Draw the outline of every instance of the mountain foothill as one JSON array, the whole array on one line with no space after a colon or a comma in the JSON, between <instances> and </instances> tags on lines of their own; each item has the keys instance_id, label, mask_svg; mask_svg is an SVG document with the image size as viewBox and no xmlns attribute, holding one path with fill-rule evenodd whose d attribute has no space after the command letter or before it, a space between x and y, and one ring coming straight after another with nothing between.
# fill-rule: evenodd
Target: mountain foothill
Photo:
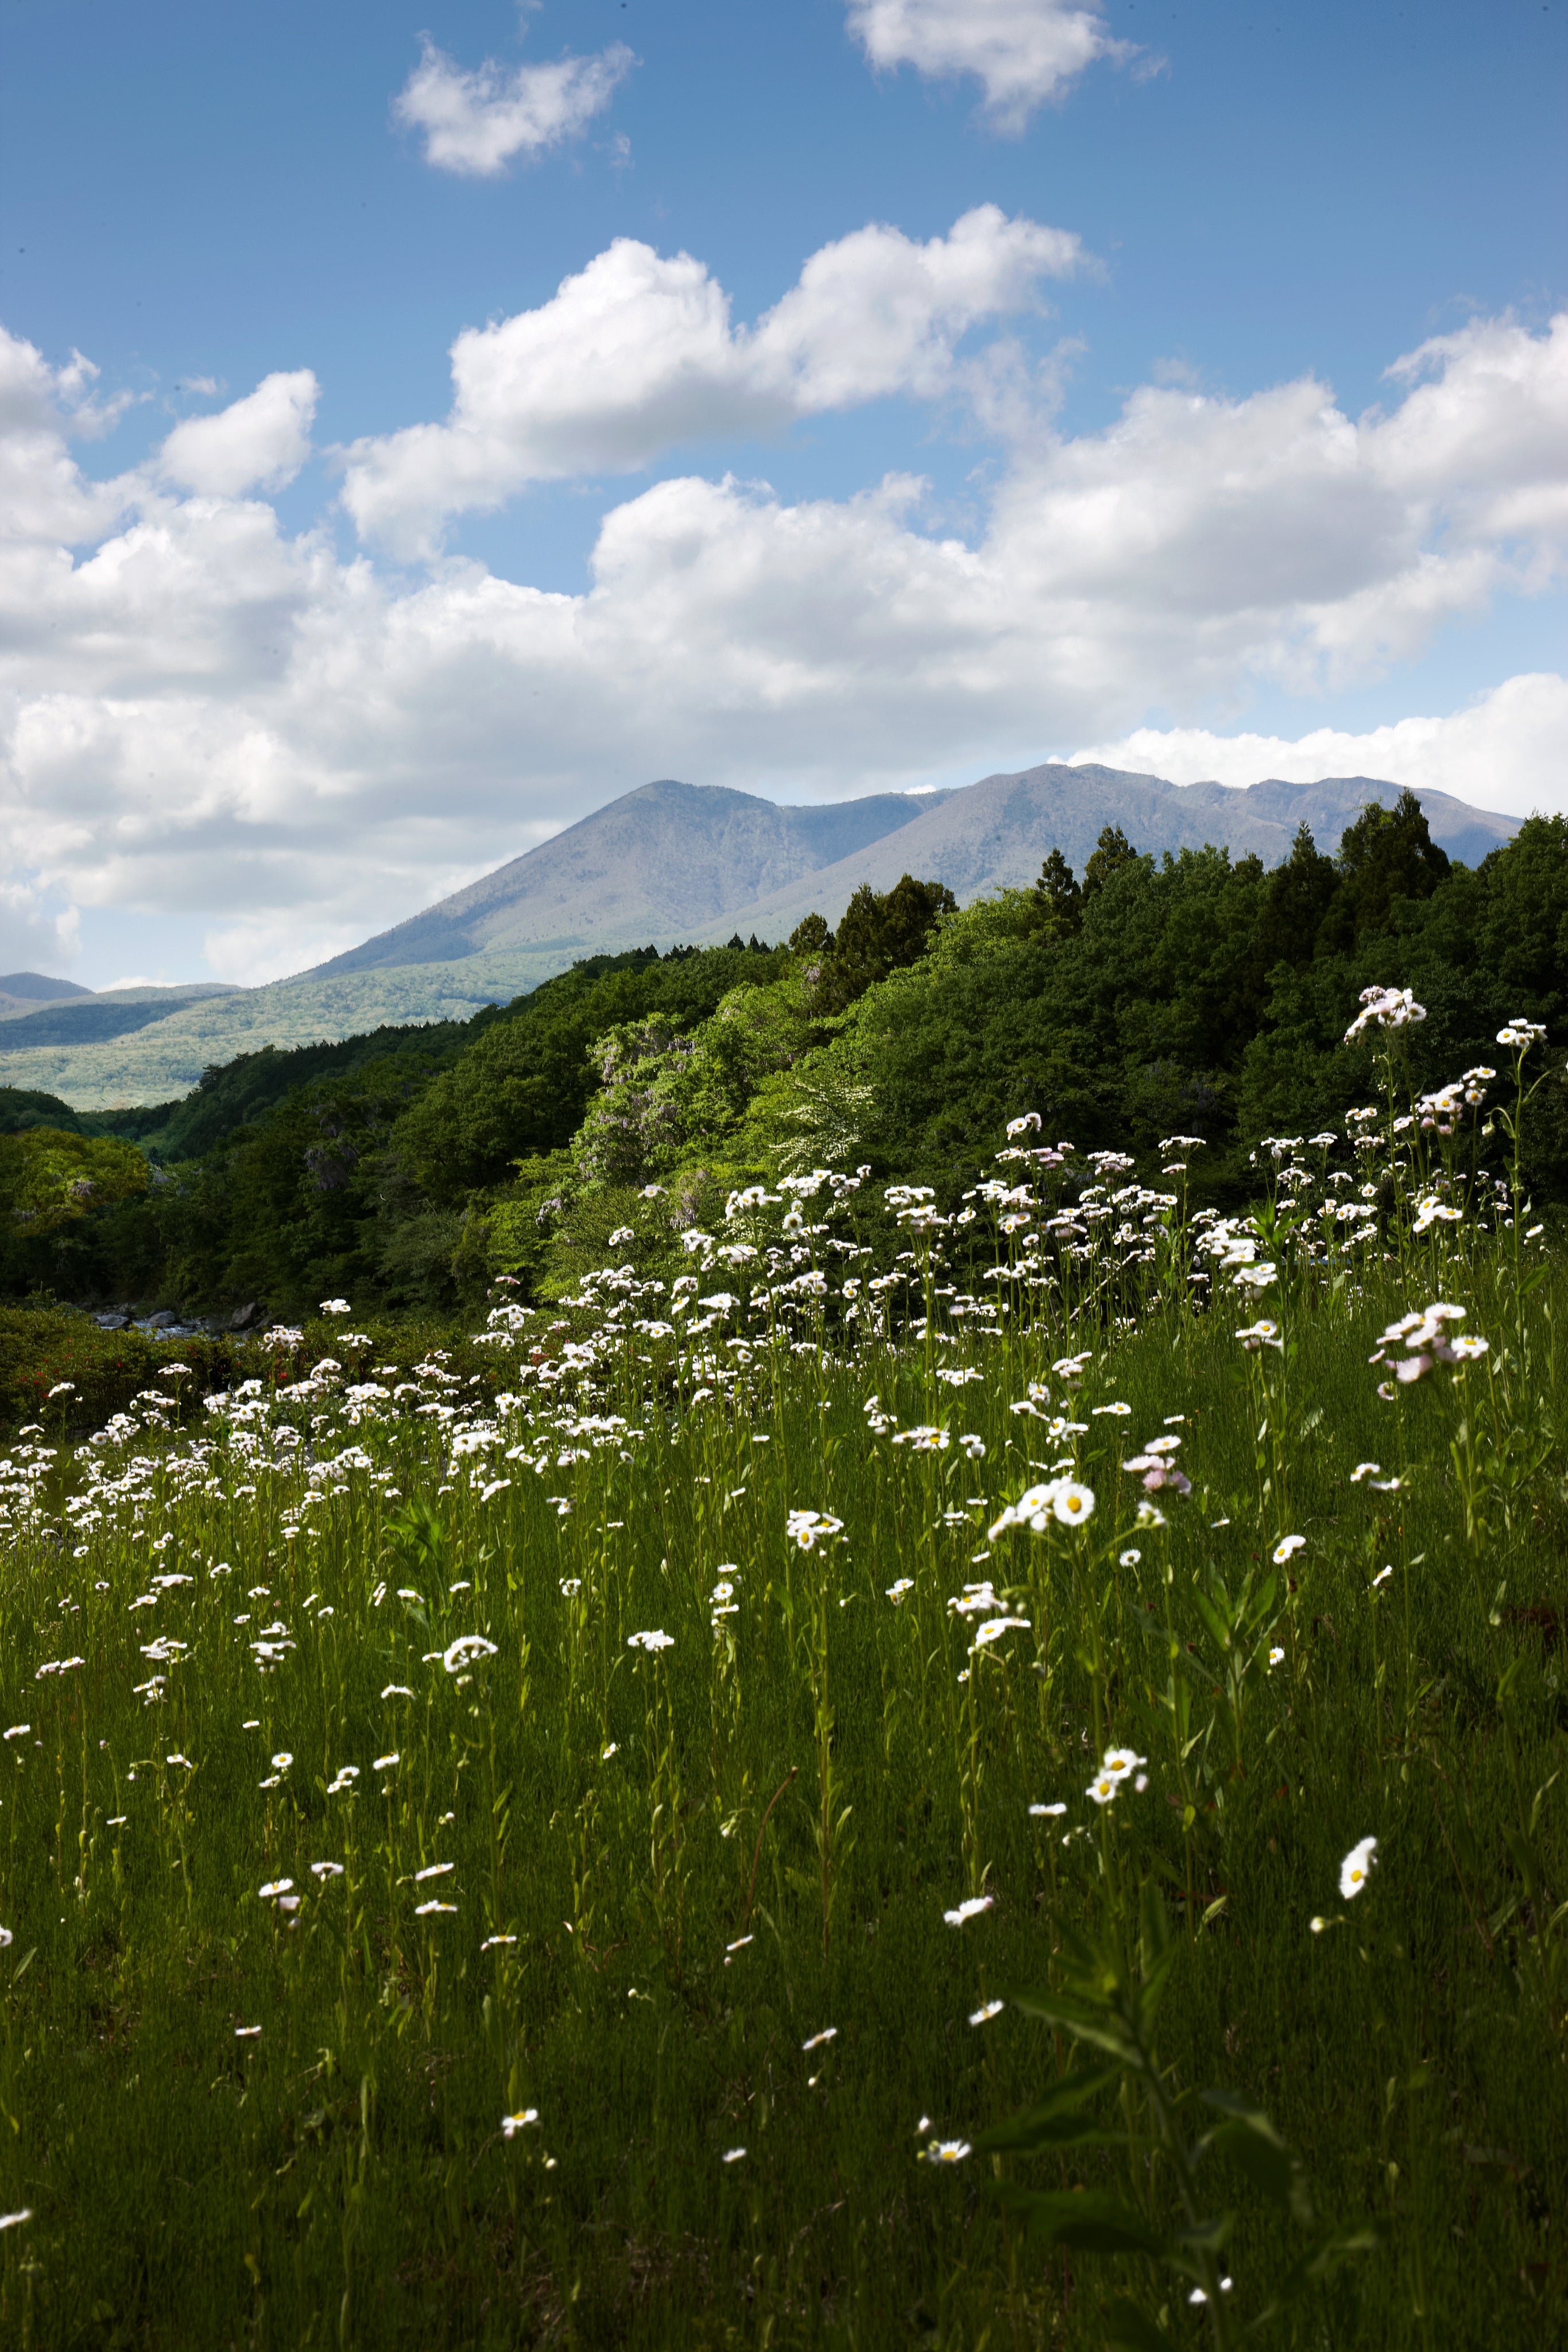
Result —
<instances>
[{"instance_id":1,"label":"mountain foothill","mask_svg":"<svg viewBox=\"0 0 1568 2352\"><path fill-rule=\"evenodd\" d=\"M1393 805L1399 787L1377 779L1342 776L1302 785L1270 779L1240 790L1207 782L1177 787L1157 777L1095 766L1050 762L952 790L876 793L837 803L789 805L721 787L658 780L630 792L458 892L310 970L263 987L238 989L217 982L98 993L33 972L0 977L0 1086L53 1095L82 1112L171 1100L192 1090L208 1069L263 1050L331 1044L386 1028L464 1023L486 1005L505 1004L588 955L717 944L733 936L784 940L809 913L835 924L859 888L887 893L904 873L939 879L962 905L1032 882L1051 848L1082 871L1107 827L1155 856L1213 845L1272 866L1285 860L1301 824L1329 852L1366 805ZM1436 845L1472 866L1519 830L1517 822L1432 791L1418 794Z\"/></svg>"}]
</instances>

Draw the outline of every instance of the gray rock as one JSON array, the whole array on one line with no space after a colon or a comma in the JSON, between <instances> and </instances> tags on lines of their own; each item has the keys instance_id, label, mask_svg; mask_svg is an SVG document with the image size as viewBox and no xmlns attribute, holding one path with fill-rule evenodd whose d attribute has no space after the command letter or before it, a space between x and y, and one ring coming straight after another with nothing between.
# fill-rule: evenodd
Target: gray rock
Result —
<instances>
[{"instance_id":1,"label":"gray rock","mask_svg":"<svg viewBox=\"0 0 1568 2352\"><path fill-rule=\"evenodd\" d=\"M99 1328L107 1332L118 1331L128 1328L130 1318L122 1313L100 1313L93 1318Z\"/></svg>"},{"instance_id":2,"label":"gray rock","mask_svg":"<svg viewBox=\"0 0 1568 2352\"><path fill-rule=\"evenodd\" d=\"M259 1310L257 1303L253 1301L240 1307L229 1318L228 1328L236 1332L247 1329L258 1318Z\"/></svg>"},{"instance_id":3,"label":"gray rock","mask_svg":"<svg viewBox=\"0 0 1568 2352\"><path fill-rule=\"evenodd\" d=\"M173 1310L164 1309L157 1312L146 1318L141 1328L148 1330L169 1331L180 1326L180 1318Z\"/></svg>"}]
</instances>

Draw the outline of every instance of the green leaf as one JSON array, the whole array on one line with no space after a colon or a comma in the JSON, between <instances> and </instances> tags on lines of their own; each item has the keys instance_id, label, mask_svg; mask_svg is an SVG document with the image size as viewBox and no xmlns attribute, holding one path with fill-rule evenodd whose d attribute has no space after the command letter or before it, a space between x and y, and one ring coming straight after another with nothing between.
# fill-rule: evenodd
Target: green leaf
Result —
<instances>
[{"instance_id":1,"label":"green leaf","mask_svg":"<svg viewBox=\"0 0 1568 2352\"><path fill-rule=\"evenodd\" d=\"M1178 1945L1168 1946L1134 1995L1134 2007L1139 2029L1145 2041L1152 2038L1154 2024L1166 1987L1180 1949Z\"/></svg>"},{"instance_id":2,"label":"green leaf","mask_svg":"<svg viewBox=\"0 0 1568 2352\"><path fill-rule=\"evenodd\" d=\"M1218 2255L1228 2242L1234 2230L1235 2215L1226 2211L1217 2217L1183 2226L1174 2233L1175 2243L1186 2250Z\"/></svg>"},{"instance_id":3,"label":"green leaf","mask_svg":"<svg viewBox=\"0 0 1568 2352\"><path fill-rule=\"evenodd\" d=\"M1533 1841L1511 1826L1503 1823L1501 1834L1511 1856L1526 1884L1527 1892L1532 1893L1542 1877L1541 1857Z\"/></svg>"},{"instance_id":4,"label":"green leaf","mask_svg":"<svg viewBox=\"0 0 1568 2352\"><path fill-rule=\"evenodd\" d=\"M1273 2147L1267 2140L1239 2124L1223 2126L1207 2138L1207 2146L1233 2161L1257 2189L1272 2201L1287 2208L1302 2226L1310 2226L1313 2217L1301 2169L1288 2151Z\"/></svg>"},{"instance_id":5,"label":"green leaf","mask_svg":"<svg viewBox=\"0 0 1568 2352\"><path fill-rule=\"evenodd\" d=\"M1155 1879L1152 1874L1144 1879L1140 1891L1140 1928L1146 1972L1152 1974L1154 1966L1167 1951L1171 1942L1168 1912Z\"/></svg>"},{"instance_id":6,"label":"green leaf","mask_svg":"<svg viewBox=\"0 0 1568 2352\"><path fill-rule=\"evenodd\" d=\"M982 2134L975 2144L984 2150L1026 2149L1040 2146L1057 2146L1101 2137L1092 2120L1082 2114L1084 2105L1116 2081L1120 2070L1113 2066L1070 2073L1052 2084L1034 2105L1017 2114ZM1120 2134L1106 2134L1105 2140L1120 2137Z\"/></svg>"},{"instance_id":7,"label":"green leaf","mask_svg":"<svg viewBox=\"0 0 1568 2352\"><path fill-rule=\"evenodd\" d=\"M975 2145L985 2152L1021 2151L1088 2146L1124 2146L1125 2129L1106 2129L1095 2124L1092 2119L1072 2112L1045 2116L1031 2109L988 2130L977 2137Z\"/></svg>"},{"instance_id":8,"label":"green leaf","mask_svg":"<svg viewBox=\"0 0 1568 2352\"><path fill-rule=\"evenodd\" d=\"M1252 1601L1247 1617L1248 1631L1255 1631L1273 1606L1278 1588L1278 1575L1271 1572L1266 1579Z\"/></svg>"},{"instance_id":9,"label":"green leaf","mask_svg":"<svg viewBox=\"0 0 1568 2352\"><path fill-rule=\"evenodd\" d=\"M1105 2342L1109 2352L1167 2352L1172 2340L1160 2327L1125 2297L1118 2296L1112 2301L1107 2313Z\"/></svg>"},{"instance_id":10,"label":"green leaf","mask_svg":"<svg viewBox=\"0 0 1568 2352\"><path fill-rule=\"evenodd\" d=\"M1259 2189L1275 2202L1288 2207L1301 2226L1312 2227L1312 2214L1306 2185L1300 2165L1267 2115L1236 2094L1213 2089L1202 2094L1203 2102L1230 2118L1203 2137L1198 2153L1211 2148L1233 2160Z\"/></svg>"},{"instance_id":11,"label":"green leaf","mask_svg":"<svg viewBox=\"0 0 1568 2352\"><path fill-rule=\"evenodd\" d=\"M1195 1589L1191 1594L1192 1601L1210 1635L1222 1651L1229 1646L1232 1630L1229 1623L1205 1593Z\"/></svg>"},{"instance_id":12,"label":"green leaf","mask_svg":"<svg viewBox=\"0 0 1568 2352\"><path fill-rule=\"evenodd\" d=\"M1198 1656L1184 1650L1175 1655L1172 1660L1173 1666L1207 1693L1214 1694L1221 1688L1221 1682ZM1196 1744L1196 1739L1188 1745Z\"/></svg>"},{"instance_id":13,"label":"green leaf","mask_svg":"<svg viewBox=\"0 0 1568 2352\"><path fill-rule=\"evenodd\" d=\"M1033 2232L1072 2250L1100 2254L1136 2253L1157 2259L1168 2259L1167 2242L1151 2231L1141 2217L1109 2195L1100 2191L1040 2192L1003 2182L1002 2193L1010 2209L1025 2220Z\"/></svg>"},{"instance_id":14,"label":"green leaf","mask_svg":"<svg viewBox=\"0 0 1568 2352\"><path fill-rule=\"evenodd\" d=\"M1330 2231L1306 2250L1280 2283L1267 2305L1258 2314L1248 2332L1251 2335L1260 2334L1281 2309L1301 2299L1309 2290L1331 2278L1347 2261L1380 2251L1381 2242L1375 2228L1342 2226Z\"/></svg>"},{"instance_id":15,"label":"green leaf","mask_svg":"<svg viewBox=\"0 0 1568 2352\"><path fill-rule=\"evenodd\" d=\"M1009 1997L1014 2007L1071 2034L1076 2040L1104 2052L1124 2068L1141 2074L1146 2071L1142 2054L1124 2032L1107 2017L1104 2021L1061 1996L1016 1992Z\"/></svg>"},{"instance_id":16,"label":"green leaf","mask_svg":"<svg viewBox=\"0 0 1568 2352\"><path fill-rule=\"evenodd\" d=\"M1537 1829L1543 1801L1559 1776L1555 1771L1536 1791L1531 1806L1529 1826L1529 1833L1532 1840Z\"/></svg>"}]
</instances>

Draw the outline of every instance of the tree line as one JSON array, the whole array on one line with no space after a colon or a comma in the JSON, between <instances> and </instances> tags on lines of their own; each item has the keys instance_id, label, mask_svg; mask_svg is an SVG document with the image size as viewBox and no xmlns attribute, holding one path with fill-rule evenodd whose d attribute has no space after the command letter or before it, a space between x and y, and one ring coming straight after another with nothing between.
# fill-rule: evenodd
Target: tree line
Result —
<instances>
[{"instance_id":1,"label":"tree line","mask_svg":"<svg viewBox=\"0 0 1568 2352\"><path fill-rule=\"evenodd\" d=\"M224 1309L252 1300L287 1316L335 1294L385 1312L458 1312L502 1273L543 1297L560 1292L615 1234L716 1222L731 1190L816 1165L866 1165L875 1177L927 1183L951 1203L988 1164L1007 1120L1034 1111L1051 1139L1152 1157L1171 1133L1203 1138L1190 1177L1199 1197L1227 1205L1248 1198L1260 1137L1312 1132L1369 1097L1368 1051L1342 1042L1364 986L1410 985L1427 1014L1406 1037L1418 1087L1504 1061L1495 1033L1514 1016L1542 1022L1558 1041L1568 1007L1568 819L1537 816L1474 869L1449 862L1408 792L1390 809L1370 805L1326 856L1304 827L1278 867L1211 847L1154 858L1107 827L1081 876L1052 848L1032 889L1009 889L963 909L936 879L858 891L836 927L810 915L787 941L598 956L474 1020L238 1057L175 1104L89 1116L45 1097L0 1089L0 1288L90 1301ZM1568 1194L1568 1087L1555 1069L1532 1112L1530 1177L1541 1203Z\"/></svg>"}]
</instances>

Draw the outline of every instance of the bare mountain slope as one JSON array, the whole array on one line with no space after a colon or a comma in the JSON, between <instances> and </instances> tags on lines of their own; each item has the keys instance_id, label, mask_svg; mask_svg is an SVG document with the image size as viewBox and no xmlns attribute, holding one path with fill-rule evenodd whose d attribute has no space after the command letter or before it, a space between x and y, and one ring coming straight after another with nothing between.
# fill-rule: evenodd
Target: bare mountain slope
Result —
<instances>
[{"instance_id":1,"label":"bare mountain slope","mask_svg":"<svg viewBox=\"0 0 1568 2352\"><path fill-rule=\"evenodd\" d=\"M1273 780L1242 790L1210 783L1179 788L1155 777L1088 765L1047 764L1015 774L992 776L947 797L914 822L840 862L727 914L695 935L700 942L737 927L771 938L786 935L809 910L836 922L852 892L863 883L885 891L905 872L945 881L962 903L1002 887L1030 885L1053 845L1081 873L1103 826L1118 825L1136 849L1159 853L1214 844L1276 864L1288 855L1297 825L1306 821L1320 848L1333 850L1344 828L1370 801L1392 804L1399 787L1366 778L1331 779L1303 786ZM1420 795L1435 840L1470 864L1518 831L1517 823L1434 793Z\"/></svg>"},{"instance_id":2,"label":"bare mountain slope","mask_svg":"<svg viewBox=\"0 0 1568 2352\"><path fill-rule=\"evenodd\" d=\"M905 870L946 882L962 902L998 887L1030 882L1053 845L1081 871L1103 825L1118 824L1136 847L1156 853L1210 842L1275 863L1286 856L1297 824L1306 821L1322 848L1333 849L1345 825L1373 799L1390 804L1399 788L1376 779L1338 778L1301 786L1274 780L1239 790L1209 783L1178 788L1157 777L1091 765L1047 764L1012 775L994 775L965 789L925 794L889 794L816 806L783 806L728 789L661 781L635 790L442 902L301 976L305 982L499 954L559 958L639 943L722 939L737 929L777 939L813 908L834 920L862 881L885 889ZM1422 795L1436 840L1469 864L1517 830L1516 824L1435 793Z\"/></svg>"},{"instance_id":3,"label":"bare mountain slope","mask_svg":"<svg viewBox=\"0 0 1568 2352\"><path fill-rule=\"evenodd\" d=\"M598 948L685 938L721 920L731 910L852 856L927 812L935 796L888 794L817 806L784 806L735 791L664 780L636 789L455 895L300 977L316 981L392 967L455 961L484 951L558 950L563 959Z\"/></svg>"},{"instance_id":4,"label":"bare mountain slope","mask_svg":"<svg viewBox=\"0 0 1568 2352\"><path fill-rule=\"evenodd\" d=\"M228 992L213 983L21 1005L0 1020L0 1083L53 1092L78 1108L165 1100L187 1091L207 1066L263 1046L337 1039L380 1025L465 1017L486 1003L504 1002L595 950L721 940L737 930L776 941L813 908L835 921L857 886L891 887L904 871L946 882L962 902L1003 886L1030 884L1053 845L1081 871L1103 825L1118 824L1136 848L1157 853L1212 842L1278 862L1303 819L1325 850L1368 801L1393 802L1397 788L1375 779L1338 778L1301 786L1271 780L1241 791L1208 784L1177 788L1153 775L1051 763L945 793L879 796L816 807L783 807L737 792L664 782L642 787L461 892L315 971L259 989ZM1434 793L1421 795L1436 840L1469 864L1517 831L1517 824Z\"/></svg>"}]
</instances>

